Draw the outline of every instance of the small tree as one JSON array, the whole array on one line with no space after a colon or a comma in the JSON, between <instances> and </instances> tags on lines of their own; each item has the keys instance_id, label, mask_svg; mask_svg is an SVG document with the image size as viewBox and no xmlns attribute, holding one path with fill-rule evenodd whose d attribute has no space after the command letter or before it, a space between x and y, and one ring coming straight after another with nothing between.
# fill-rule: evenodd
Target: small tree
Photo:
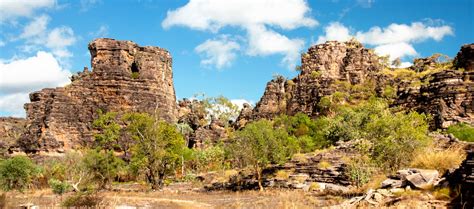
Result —
<instances>
[{"instance_id":1,"label":"small tree","mask_svg":"<svg viewBox=\"0 0 474 209\"><path fill-rule=\"evenodd\" d=\"M264 119L247 124L244 129L236 133L237 137L235 138L231 148L232 153L237 162L243 166L250 166L255 172L260 190L263 190L262 181L262 171L268 164L275 163L277 164L285 162L296 150L296 143L293 139L295 137L289 137L287 132L282 129L274 129L272 122Z\"/></svg>"},{"instance_id":2,"label":"small tree","mask_svg":"<svg viewBox=\"0 0 474 209\"><path fill-rule=\"evenodd\" d=\"M94 149L87 152L83 159L83 162L93 181L97 182L100 189L106 189L116 176L121 167L125 164L119 157L114 156L113 151L108 151L98 150Z\"/></svg>"},{"instance_id":3,"label":"small tree","mask_svg":"<svg viewBox=\"0 0 474 209\"><path fill-rule=\"evenodd\" d=\"M176 127L163 121L156 119L145 113L131 113L124 115L124 120L127 124L127 129L131 135L135 142L135 144L132 150L132 166L136 169L134 171L143 170L146 177L146 181L150 184L152 189L157 189L162 188L164 179L166 175L172 173L180 164L183 153L186 149L185 142L182 135L178 131Z\"/></svg>"},{"instance_id":4,"label":"small tree","mask_svg":"<svg viewBox=\"0 0 474 209\"><path fill-rule=\"evenodd\" d=\"M40 172L38 168L28 157L24 156L14 156L14 157L4 160L0 162L0 184L1 188L5 191L15 190L19 190L21 191L28 187L32 183L34 179Z\"/></svg>"}]
</instances>

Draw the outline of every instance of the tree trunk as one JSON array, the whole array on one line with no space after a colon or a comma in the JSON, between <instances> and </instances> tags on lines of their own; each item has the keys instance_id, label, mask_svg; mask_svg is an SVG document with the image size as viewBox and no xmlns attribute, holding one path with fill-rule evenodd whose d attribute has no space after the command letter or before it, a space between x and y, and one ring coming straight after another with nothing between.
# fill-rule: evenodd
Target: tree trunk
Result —
<instances>
[{"instance_id":1,"label":"tree trunk","mask_svg":"<svg viewBox=\"0 0 474 209\"><path fill-rule=\"evenodd\" d=\"M260 191L264 191L264 189L262 183L262 177L261 170L258 165L257 163L256 170L257 178L259 189Z\"/></svg>"}]
</instances>

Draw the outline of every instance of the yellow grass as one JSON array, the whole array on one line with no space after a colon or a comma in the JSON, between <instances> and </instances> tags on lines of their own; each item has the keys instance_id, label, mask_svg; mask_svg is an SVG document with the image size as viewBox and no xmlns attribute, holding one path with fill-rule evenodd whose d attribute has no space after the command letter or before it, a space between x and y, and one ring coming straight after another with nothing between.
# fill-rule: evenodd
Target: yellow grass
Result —
<instances>
[{"instance_id":1,"label":"yellow grass","mask_svg":"<svg viewBox=\"0 0 474 209\"><path fill-rule=\"evenodd\" d=\"M429 148L417 154L411 163L412 167L428 169L435 169L439 171L441 175L449 169L458 167L466 157L466 154L464 150L460 148L452 148L444 150L436 150Z\"/></svg>"}]
</instances>

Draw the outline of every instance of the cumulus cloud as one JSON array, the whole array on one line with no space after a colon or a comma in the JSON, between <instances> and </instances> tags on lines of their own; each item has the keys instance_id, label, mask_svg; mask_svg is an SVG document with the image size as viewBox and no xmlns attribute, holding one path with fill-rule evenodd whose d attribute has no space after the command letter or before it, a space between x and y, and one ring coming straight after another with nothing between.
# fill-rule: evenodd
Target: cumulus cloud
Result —
<instances>
[{"instance_id":1,"label":"cumulus cloud","mask_svg":"<svg viewBox=\"0 0 474 209\"><path fill-rule=\"evenodd\" d=\"M362 43L374 46L375 48L375 52L380 55L389 55L391 60L408 56L416 56L417 54L416 50L413 45L417 43L429 40L433 40L438 41L442 40L445 36L454 35L453 29L449 26L445 25L434 25L427 22L414 22L409 25L405 24L396 24L394 23L384 28L376 26L371 28L367 31L359 31L355 33L350 32L349 28L338 22L334 22L325 27L325 34L319 37L317 43L321 43L330 40L346 41L353 37L354 37Z\"/></svg>"},{"instance_id":2,"label":"cumulus cloud","mask_svg":"<svg viewBox=\"0 0 474 209\"><path fill-rule=\"evenodd\" d=\"M55 0L2 0L0 3L0 23L10 20L14 20L19 17L29 17L33 15L36 10L46 8L51 8L55 6L56 2Z\"/></svg>"},{"instance_id":3,"label":"cumulus cloud","mask_svg":"<svg viewBox=\"0 0 474 209\"><path fill-rule=\"evenodd\" d=\"M450 35L454 35L453 29L449 26L430 26L424 23L420 22L415 22L410 25L402 24L390 24L387 28L374 27L370 28L368 32L362 32L360 31L356 33L356 38L363 43L374 45L391 44L404 42L407 43L420 42L432 39L436 41L440 41L444 37Z\"/></svg>"},{"instance_id":4,"label":"cumulus cloud","mask_svg":"<svg viewBox=\"0 0 474 209\"><path fill-rule=\"evenodd\" d=\"M249 32L249 43L248 54L253 56L260 55L264 56L274 54L283 54L284 56L282 63L286 65L293 70L300 55L299 53L304 46L304 41L301 39L291 39L274 31L266 29L264 26L255 26L253 27L249 27L248 34Z\"/></svg>"},{"instance_id":5,"label":"cumulus cloud","mask_svg":"<svg viewBox=\"0 0 474 209\"><path fill-rule=\"evenodd\" d=\"M228 36L222 36L215 39L209 39L204 42L196 47L195 50L198 53L203 54L206 58L201 61L201 65L207 66L214 65L217 69L221 69L221 68L230 66L233 61L235 60L236 56L236 51L240 50L240 45L236 41L230 40Z\"/></svg>"},{"instance_id":6,"label":"cumulus cloud","mask_svg":"<svg viewBox=\"0 0 474 209\"><path fill-rule=\"evenodd\" d=\"M399 42L401 43L386 44L377 46L374 48L375 52L379 55L384 56L389 55L392 60L400 57L409 56L416 56L417 52L416 51L412 45L404 42Z\"/></svg>"},{"instance_id":7,"label":"cumulus cloud","mask_svg":"<svg viewBox=\"0 0 474 209\"><path fill-rule=\"evenodd\" d=\"M42 15L36 17L28 24L23 28L23 31L16 40L24 40L26 44L22 47L23 51L39 50L41 47L45 47L50 50L51 50L54 55L60 58L68 57L72 57L72 53L66 48L76 43L77 39L72 28L65 26L61 26L48 30L48 24L50 20L50 17L46 15Z\"/></svg>"},{"instance_id":8,"label":"cumulus cloud","mask_svg":"<svg viewBox=\"0 0 474 209\"><path fill-rule=\"evenodd\" d=\"M12 94L4 95L5 96L0 95L0 110L6 113L10 116L17 117L25 117L25 112L23 108L23 105L29 101L29 94L27 93L14 93L16 94Z\"/></svg>"},{"instance_id":9,"label":"cumulus cloud","mask_svg":"<svg viewBox=\"0 0 474 209\"><path fill-rule=\"evenodd\" d=\"M330 40L343 41L348 41L351 37L349 29L340 23L338 22L331 22L329 25L324 28L325 35L319 36L319 37L316 43L319 44L323 43Z\"/></svg>"},{"instance_id":10,"label":"cumulus cloud","mask_svg":"<svg viewBox=\"0 0 474 209\"><path fill-rule=\"evenodd\" d=\"M84 12L92 8L98 4L102 3L102 0L80 0L80 7L81 7L80 11Z\"/></svg>"},{"instance_id":11,"label":"cumulus cloud","mask_svg":"<svg viewBox=\"0 0 474 209\"><path fill-rule=\"evenodd\" d=\"M69 71L62 69L58 62L51 53L39 51L35 56L24 59L20 59L7 62L0 61L0 93L5 94L11 94L15 93L28 92L46 87L60 86L69 82L68 77L71 75Z\"/></svg>"},{"instance_id":12,"label":"cumulus cloud","mask_svg":"<svg viewBox=\"0 0 474 209\"><path fill-rule=\"evenodd\" d=\"M230 0L226 1L216 0L191 0L184 6L172 11L168 11L167 16L162 23L163 28L167 29L173 26L183 26L198 30L209 31L213 33L218 33L220 29L227 26L240 28L246 31L247 37L249 43L247 55L257 55L284 54L283 62L291 66L295 64L294 55L299 53L303 45L301 39L291 39L282 34L275 31L274 29L292 30L301 27L313 27L319 24L317 21L309 16L310 8L305 0L262 0L258 1L250 0ZM270 45L268 39L277 41L278 42ZM285 46L274 46L282 42Z\"/></svg>"},{"instance_id":13,"label":"cumulus cloud","mask_svg":"<svg viewBox=\"0 0 474 209\"><path fill-rule=\"evenodd\" d=\"M23 59L15 59L11 61L4 61L0 60L0 108L3 112L7 112L11 115L16 116L24 116L23 104L29 101L29 92L48 87L62 86L70 82L68 77L72 74L69 71L62 68L52 54L46 52L40 51L34 56Z\"/></svg>"}]
</instances>

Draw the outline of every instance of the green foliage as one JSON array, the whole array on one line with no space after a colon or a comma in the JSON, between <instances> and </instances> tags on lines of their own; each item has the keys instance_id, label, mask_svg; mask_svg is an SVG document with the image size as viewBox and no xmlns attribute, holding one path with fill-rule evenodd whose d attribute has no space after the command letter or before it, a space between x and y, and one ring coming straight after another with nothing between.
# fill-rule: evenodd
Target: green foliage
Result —
<instances>
[{"instance_id":1,"label":"green foliage","mask_svg":"<svg viewBox=\"0 0 474 209\"><path fill-rule=\"evenodd\" d=\"M314 79L321 77L322 73L319 71L312 71L311 73L311 77Z\"/></svg>"},{"instance_id":2,"label":"green foliage","mask_svg":"<svg viewBox=\"0 0 474 209\"><path fill-rule=\"evenodd\" d=\"M198 172L206 172L219 170L225 168L225 164L226 152L223 144L218 144L216 145L207 147L202 149L194 150L192 153L191 159L188 162L189 166Z\"/></svg>"},{"instance_id":3,"label":"green foliage","mask_svg":"<svg viewBox=\"0 0 474 209\"><path fill-rule=\"evenodd\" d=\"M69 191L70 187L71 187L67 182L58 180L53 178L48 180L48 183L53 192L54 193L60 195L61 195Z\"/></svg>"},{"instance_id":4,"label":"green foliage","mask_svg":"<svg viewBox=\"0 0 474 209\"><path fill-rule=\"evenodd\" d=\"M40 172L39 168L26 156L15 156L8 159L4 160L0 162L0 186L4 191L17 190L21 191L25 189L32 184L34 179Z\"/></svg>"},{"instance_id":5,"label":"green foliage","mask_svg":"<svg viewBox=\"0 0 474 209\"><path fill-rule=\"evenodd\" d=\"M131 76L133 80L134 79L138 79L140 76L139 72L132 72Z\"/></svg>"},{"instance_id":6,"label":"green foliage","mask_svg":"<svg viewBox=\"0 0 474 209\"><path fill-rule=\"evenodd\" d=\"M240 131L238 131L231 147L232 155L239 166L248 166L252 167L257 177L261 191L263 188L261 182L261 171L269 164L279 164L283 163L291 157L296 151L297 145L293 138L288 136L288 132L280 128L274 129L272 122L268 120L262 119L248 124Z\"/></svg>"},{"instance_id":7,"label":"green foliage","mask_svg":"<svg viewBox=\"0 0 474 209\"><path fill-rule=\"evenodd\" d=\"M382 96L387 99L392 99L396 98L397 94L397 90L393 86L387 85L383 90L383 94Z\"/></svg>"},{"instance_id":8,"label":"green foliage","mask_svg":"<svg viewBox=\"0 0 474 209\"><path fill-rule=\"evenodd\" d=\"M203 98L201 100L203 108L204 108L203 111L205 111L207 116L208 124L212 119L216 119L226 126L229 125L229 121L231 121L235 120L238 116L240 112L238 106L232 103L230 100L223 96L213 97L205 97L205 95L202 95Z\"/></svg>"},{"instance_id":9,"label":"green foliage","mask_svg":"<svg viewBox=\"0 0 474 209\"><path fill-rule=\"evenodd\" d=\"M460 140L470 142L474 142L474 127L466 123L458 123L453 125L452 125L447 128L446 132L452 134L457 138Z\"/></svg>"},{"instance_id":10,"label":"green foliage","mask_svg":"<svg viewBox=\"0 0 474 209\"><path fill-rule=\"evenodd\" d=\"M114 155L113 151L103 151L94 149L88 151L85 155L83 159L84 165L87 170L89 175L91 176L91 180L98 184L99 189L104 189L110 186L111 182L116 178L119 171L124 165L124 161Z\"/></svg>"},{"instance_id":11,"label":"green foliage","mask_svg":"<svg viewBox=\"0 0 474 209\"><path fill-rule=\"evenodd\" d=\"M135 143L134 147L132 149L132 156L131 165L136 172L143 171L146 177L147 182L151 184L152 189L158 189L162 187L164 183L163 181L166 175L173 173L174 169L182 163L182 157L186 150L185 141L183 137L174 126L165 122L152 117L145 113L131 113L124 115L124 120L127 124L127 129Z\"/></svg>"},{"instance_id":12,"label":"green foliage","mask_svg":"<svg viewBox=\"0 0 474 209\"><path fill-rule=\"evenodd\" d=\"M371 162L370 158L365 155L363 155L356 158L349 160L347 169L349 177L354 184L358 187L360 187L368 182L369 182L375 171L374 166Z\"/></svg>"},{"instance_id":13,"label":"green foliage","mask_svg":"<svg viewBox=\"0 0 474 209\"><path fill-rule=\"evenodd\" d=\"M95 139L98 145L104 149L109 150L113 150L111 149L117 148L118 143L117 143L120 137L120 132L121 128L120 126L116 121L117 117L117 113L113 112L102 113L102 111L99 111L99 118L95 120L94 120L93 124L94 128L100 129L98 130L101 132L95 135Z\"/></svg>"}]
</instances>

